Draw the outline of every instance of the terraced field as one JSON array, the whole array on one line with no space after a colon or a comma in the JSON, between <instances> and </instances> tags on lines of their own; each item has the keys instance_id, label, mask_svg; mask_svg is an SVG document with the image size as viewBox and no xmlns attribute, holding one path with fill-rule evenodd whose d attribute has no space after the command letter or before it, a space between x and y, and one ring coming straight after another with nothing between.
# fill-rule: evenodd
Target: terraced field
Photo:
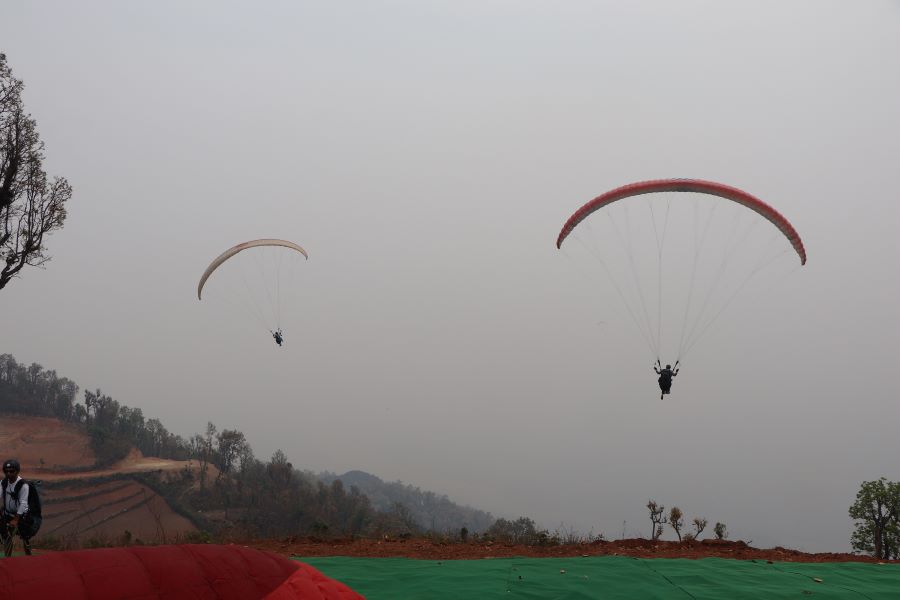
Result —
<instances>
[{"instance_id":1,"label":"terraced field","mask_svg":"<svg viewBox=\"0 0 900 600\"><path fill-rule=\"evenodd\" d=\"M39 547L42 540L54 539L65 545L95 541L138 540L151 543L175 541L198 529L189 519L176 512L157 492L138 480L139 474L155 472L176 472L197 467L188 461L176 461L144 456L135 449L122 461L104 469L90 469L96 459L87 436L76 426L50 418L4 415L0 421L0 450L4 458L15 457L21 462L23 477L40 482L44 521L36 543Z\"/></svg>"},{"instance_id":2,"label":"terraced field","mask_svg":"<svg viewBox=\"0 0 900 600\"><path fill-rule=\"evenodd\" d=\"M41 533L42 537L84 541L92 539L103 540L131 539L156 542L171 541L197 529L191 521L173 511L163 498L145 485L126 476L121 478L103 481L82 478L54 483L44 488L44 522Z\"/></svg>"}]
</instances>

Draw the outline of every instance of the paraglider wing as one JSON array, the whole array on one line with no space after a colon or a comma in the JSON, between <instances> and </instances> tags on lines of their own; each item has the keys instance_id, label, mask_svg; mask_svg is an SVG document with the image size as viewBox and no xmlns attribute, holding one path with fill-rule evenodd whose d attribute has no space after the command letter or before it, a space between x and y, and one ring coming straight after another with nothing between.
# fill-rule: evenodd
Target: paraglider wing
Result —
<instances>
[{"instance_id":1,"label":"paraglider wing","mask_svg":"<svg viewBox=\"0 0 900 600\"><path fill-rule=\"evenodd\" d=\"M202 290L207 280L218 267L230 258L240 252L249 248L261 246L280 246L292 249L300 253L308 260L308 254L304 249L295 243L289 241L277 239L258 239L239 244L227 250L212 261L203 274L198 285L198 299L201 299Z\"/></svg>"},{"instance_id":2,"label":"paraglider wing","mask_svg":"<svg viewBox=\"0 0 900 600\"><path fill-rule=\"evenodd\" d=\"M646 181L629 184L607 192L595 198L578 209L568 220L563 227L557 239L557 247L560 248L564 240L581 221L597 210L614 202L637 195L662 192L689 192L713 195L733 201L753 210L769 221L783 233L799 256L802 264L806 263L806 252L798 233L788 220L776 210L761 200L737 188L715 182L693 179L680 179L676 178Z\"/></svg>"}]
</instances>

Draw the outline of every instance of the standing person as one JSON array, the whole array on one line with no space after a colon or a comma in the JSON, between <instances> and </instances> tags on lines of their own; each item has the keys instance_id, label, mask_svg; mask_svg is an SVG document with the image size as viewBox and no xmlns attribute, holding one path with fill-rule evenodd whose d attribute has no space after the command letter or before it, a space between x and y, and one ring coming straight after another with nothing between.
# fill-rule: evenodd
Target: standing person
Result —
<instances>
[{"instance_id":1,"label":"standing person","mask_svg":"<svg viewBox=\"0 0 900 600\"><path fill-rule=\"evenodd\" d=\"M14 544L14 535L18 534L22 540L24 550L26 555L32 555L30 540L37 532L42 521L40 505L36 488L19 476L20 470L20 463L14 459L8 459L3 464L4 478L0 484L3 498L2 509L0 516L0 538L3 542L5 556L11 556Z\"/></svg>"}]
</instances>

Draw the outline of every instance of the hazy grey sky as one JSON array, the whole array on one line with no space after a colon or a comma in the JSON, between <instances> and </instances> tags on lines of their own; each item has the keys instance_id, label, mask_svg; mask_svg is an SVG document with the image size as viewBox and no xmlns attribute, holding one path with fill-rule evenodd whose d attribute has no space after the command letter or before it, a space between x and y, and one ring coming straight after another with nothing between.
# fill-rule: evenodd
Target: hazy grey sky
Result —
<instances>
[{"instance_id":1,"label":"hazy grey sky","mask_svg":"<svg viewBox=\"0 0 900 600\"><path fill-rule=\"evenodd\" d=\"M526 514L550 530L562 525L609 536L648 534L647 498L728 524L732 537L817 551L848 550L852 523L846 513L862 480L900 477L900 405L896 389L900 312L897 190L900 180L900 3L885 1L631 1L627 2L443 1L324 2L0 2L0 49L26 84L25 101L46 143L48 172L68 177L75 190L66 227L48 241L53 259L45 270L30 270L0 293L0 350L40 364L156 417L182 436L201 431L207 421L244 431L261 459L280 447L301 468L341 472L354 468L421 486L508 518ZM810 262L770 292L734 306L694 350L669 399L660 403L646 347L613 295L603 303L604 279L589 284L554 245L561 224L583 201L621 184L660 177L697 177L736 185L772 203L797 227L806 244ZM311 253L298 275L303 294L281 350L261 331L196 298L196 281L210 260L231 244L259 237L291 238Z\"/></svg>"}]
</instances>

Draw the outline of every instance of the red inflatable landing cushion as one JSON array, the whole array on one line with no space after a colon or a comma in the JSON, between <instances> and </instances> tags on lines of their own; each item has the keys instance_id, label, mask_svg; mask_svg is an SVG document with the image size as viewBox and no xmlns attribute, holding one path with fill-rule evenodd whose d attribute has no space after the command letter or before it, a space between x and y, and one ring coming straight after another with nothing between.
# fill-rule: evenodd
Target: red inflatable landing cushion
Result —
<instances>
[{"instance_id":1,"label":"red inflatable landing cushion","mask_svg":"<svg viewBox=\"0 0 900 600\"><path fill-rule=\"evenodd\" d=\"M354 600L364 598L345 585L331 579L312 567L277 555L241 546L197 544L148 547L133 547L46 553L38 556L24 556L0 560L0 599L11 600L247 600L269 598L276 600Z\"/></svg>"},{"instance_id":2,"label":"red inflatable landing cushion","mask_svg":"<svg viewBox=\"0 0 900 600\"><path fill-rule=\"evenodd\" d=\"M329 578L314 568L304 563L297 563L300 567L278 588L266 596L264 600L292 600L300 598L338 598L342 600L365 600L362 596L341 582Z\"/></svg>"}]
</instances>

